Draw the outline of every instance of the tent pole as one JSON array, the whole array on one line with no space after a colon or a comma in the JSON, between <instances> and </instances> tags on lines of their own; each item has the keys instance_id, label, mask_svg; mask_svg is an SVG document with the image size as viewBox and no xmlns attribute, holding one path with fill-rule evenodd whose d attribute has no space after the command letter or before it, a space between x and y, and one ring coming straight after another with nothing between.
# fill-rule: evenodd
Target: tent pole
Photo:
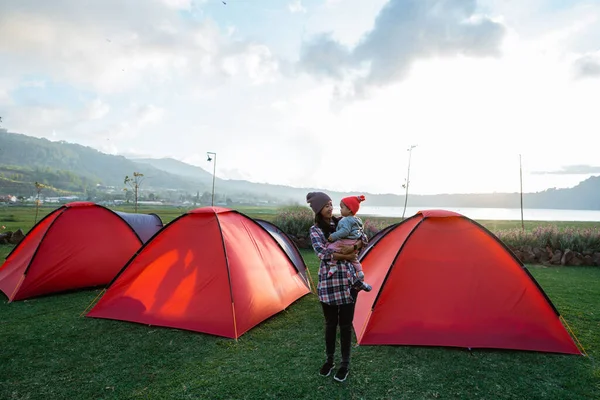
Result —
<instances>
[{"instance_id":1,"label":"tent pole","mask_svg":"<svg viewBox=\"0 0 600 400\"><path fill-rule=\"evenodd\" d=\"M585 349L576 336L570 327L567 322L563 317L562 314L559 318L568 329L572 336L574 337L578 344L581 349L585 355L585 356L589 357Z\"/></svg>"},{"instance_id":2,"label":"tent pole","mask_svg":"<svg viewBox=\"0 0 600 400\"><path fill-rule=\"evenodd\" d=\"M105 293L107 289L105 288L101 290L101 291L92 301L80 315L80 317L83 317L85 313L86 314L88 310L92 308L92 305L94 305L96 301L101 295Z\"/></svg>"},{"instance_id":3,"label":"tent pole","mask_svg":"<svg viewBox=\"0 0 600 400\"><path fill-rule=\"evenodd\" d=\"M10 297L9 298L9 302L12 302L17 292L22 284L24 279L25 279L25 273L23 273L18 283L15 287Z\"/></svg>"},{"instance_id":4,"label":"tent pole","mask_svg":"<svg viewBox=\"0 0 600 400\"><path fill-rule=\"evenodd\" d=\"M307 266L306 271L310 281L311 289L311 293L312 293L316 294L315 289L316 291L316 287L313 280L312 276L308 267Z\"/></svg>"},{"instance_id":5,"label":"tent pole","mask_svg":"<svg viewBox=\"0 0 600 400\"><path fill-rule=\"evenodd\" d=\"M234 302L232 300L232 309L233 315L234 331L235 339L237 342L238 338L237 323L236 318Z\"/></svg>"}]
</instances>

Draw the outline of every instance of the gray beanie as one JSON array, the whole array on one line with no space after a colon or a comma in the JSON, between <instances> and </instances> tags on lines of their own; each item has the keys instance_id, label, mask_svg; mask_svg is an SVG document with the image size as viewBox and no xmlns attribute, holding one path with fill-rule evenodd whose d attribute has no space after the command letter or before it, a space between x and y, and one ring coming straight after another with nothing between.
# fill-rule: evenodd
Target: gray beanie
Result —
<instances>
[{"instance_id":1,"label":"gray beanie","mask_svg":"<svg viewBox=\"0 0 600 400\"><path fill-rule=\"evenodd\" d=\"M328 195L322 192L311 192L307 194L306 199L315 214L318 214L322 209L331 199Z\"/></svg>"}]
</instances>

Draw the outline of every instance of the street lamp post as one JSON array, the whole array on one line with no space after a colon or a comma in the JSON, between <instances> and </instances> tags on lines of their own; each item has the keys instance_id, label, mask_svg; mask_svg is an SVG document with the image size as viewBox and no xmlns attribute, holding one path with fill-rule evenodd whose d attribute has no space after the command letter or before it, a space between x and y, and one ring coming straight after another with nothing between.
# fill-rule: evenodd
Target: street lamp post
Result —
<instances>
[{"instance_id":1,"label":"street lamp post","mask_svg":"<svg viewBox=\"0 0 600 400\"><path fill-rule=\"evenodd\" d=\"M214 202L215 184L215 176L216 170L217 154L214 152L207 152L207 161L209 161L209 162L214 160L213 169L213 175L212 194L212 201L211 205L214 206ZM211 159L211 155L213 156Z\"/></svg>"},{"instance_id":2,"label":"street lamp post","mask_svg":"<svg viewBox=\"0 0 600 400\"><path fill-rule=\"evenodd\" d=\"M411 145L407 150L409 153L409 158L407 176L405 186L404 184L405 190L405 199L403 212L402 217L402 219L404 219L407 203L408 193L409 187L410 167L412 151L418 145Z\"/></svg>"}]
</instances>

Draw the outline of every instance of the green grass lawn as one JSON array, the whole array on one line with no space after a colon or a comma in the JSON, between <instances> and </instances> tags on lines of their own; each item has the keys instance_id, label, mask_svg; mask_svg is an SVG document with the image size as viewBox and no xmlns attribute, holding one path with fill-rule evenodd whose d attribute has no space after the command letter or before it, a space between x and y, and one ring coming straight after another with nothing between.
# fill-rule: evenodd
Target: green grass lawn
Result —
<instances>
[{"instance_id":1,"label":"green grass lawn","mask_svg":"<svg viewBox=\"0 0 600 400\"><path fill-rule=\"evenodd\" d=\"M453 398L478 399L600 399L600 366L596 360L600 357L600 268L571 267L553 268L532 267L531 271L567 321L591 357L512 351L400 346L362 346L353 348L351 374L347 382L341 384L317 374L324 357L323 344L323 319L317 297L310 293L284 311L249 331L237 341L204 334L110 320L79 317L81 313L101 291L95 290L48 296L9 304L4 296L0 295L0 399L108 399L112 398L303 399L360 399L364 398L415 399ZM314 278L318 267L317 258L309 251L302 252ZM0 245L0 256L4 257L9 247Z\"/></svg>"}]
</instances>

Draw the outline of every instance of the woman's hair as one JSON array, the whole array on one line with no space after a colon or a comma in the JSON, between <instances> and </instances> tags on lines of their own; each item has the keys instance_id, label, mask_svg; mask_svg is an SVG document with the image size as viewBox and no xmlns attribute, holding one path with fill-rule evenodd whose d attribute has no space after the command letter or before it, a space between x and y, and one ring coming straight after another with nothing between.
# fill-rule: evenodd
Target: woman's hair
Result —
<instances>
[{"instance_id":1,"label":"woman's hair","mask_svg":"<svg viewBox=\"0 0 600 400\"><path fill-rule=\"evenodd\" d=\"M315 215L315 225L321 229L326 238L332 233L330 224L324 219L320 212L316 214ZM340 219L334 216L332 216L332 221L334 222L334 226L337 227L337 225Z\"/></svg>"}]
</instances>

